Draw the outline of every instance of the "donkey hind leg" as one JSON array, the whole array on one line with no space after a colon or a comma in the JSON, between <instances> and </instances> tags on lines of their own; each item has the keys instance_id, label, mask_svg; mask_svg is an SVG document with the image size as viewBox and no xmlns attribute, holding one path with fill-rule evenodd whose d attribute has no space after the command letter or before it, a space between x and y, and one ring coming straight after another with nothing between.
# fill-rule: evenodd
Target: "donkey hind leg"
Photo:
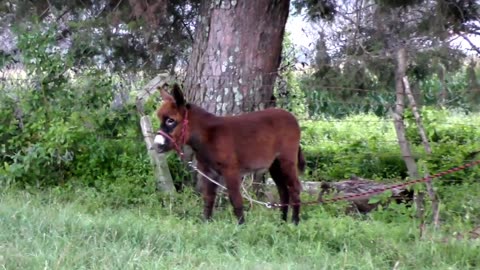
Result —
<instances>
[{"instance_id":1,"label":"donkey hind leg","mask_svg":"<svg viewBox=\"0 0 480 270\"><path fill-rule=\"evenodd\" d=\"M301 201L300 198L301 184L299 180L297 171L296 162L289 159L284 159L280 158L279 160L280 164L281 172L284 177L284 181L287 186L292 206L293 211L292 215L292 219L293 223L297 225L300 220L299 216L300 210L300 205Z\"/></svg>"},{"instance_id":2,"label":"donkey hind leg","mask_svg":"<svg viewBox=\"0 0 480 270\"><path fill-rule=\"evenodd\" d=\"M243 205L243 199L240 191L241 179L240 175L236 172L227 172L223 174L223 175L228 191L230 201L233 207L233 211L238 221L239 226L245 222L244 216Z\"/></svg>"},{"instance_id":3,"label":"donkey hind leg","mask_svg":"<svg viewBox=\"0 0 480 270\"><path fill-rule=\"evenodd\" d=\"M276 158L269 169L270 174L277 187L280 199L280 203L284 205L280 207L282 220L287 221L288 210L289 196L288 189L283 175L281 170L280 163Z\"/></svg>"}]
</instances>

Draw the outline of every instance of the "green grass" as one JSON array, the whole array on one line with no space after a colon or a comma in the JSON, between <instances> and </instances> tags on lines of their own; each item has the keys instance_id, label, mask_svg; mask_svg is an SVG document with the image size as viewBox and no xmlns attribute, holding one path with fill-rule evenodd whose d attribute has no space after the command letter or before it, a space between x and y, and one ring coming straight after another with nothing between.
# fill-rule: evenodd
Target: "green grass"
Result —
<instances>
[{"instance_id":1,"label":"green grass","mask_svg":"<svg viewBox=\"0 0 480 270\"><path fill-rule=\"evenodd\" d=\"M305 218L298 227L291 224L280 224L277 211L256 207L247 213L247 223L243 226L236 226L229 207L216 210L213 223L205 223L199 220L201 210L198 198L190 197L185 204L164 203L163 207L155 204L126 208L100 207L92 210L90 203L80 199L64 200L54 192L46 191L31 194L25 191L11 191L0 193L0 268L5 269L392 269L397 262L399 269L472 269L480 267L480 240L460 241L441 241L447 234L441 233L429 234L426 240L419 240L416 221L407 218L396 222L387 223L373 217L365 218L356 218L335 214L324 207L316 206L305 208Z\"/></svg>"}]
</instances>

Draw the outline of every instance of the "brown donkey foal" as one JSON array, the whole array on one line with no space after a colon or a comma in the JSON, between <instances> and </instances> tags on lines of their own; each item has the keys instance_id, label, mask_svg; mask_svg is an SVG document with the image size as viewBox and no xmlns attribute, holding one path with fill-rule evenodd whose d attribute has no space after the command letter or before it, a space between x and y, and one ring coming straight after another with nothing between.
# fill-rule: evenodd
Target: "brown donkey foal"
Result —
<instances>
[{"instance_id":1,"label":"brown donkey foal","mask_svg":"<svg viewBox=\"0 0 480 270\"><path fill-rule=\"evenodd\" d=\"M180 148L183 144L187 144L193 149L197 162L198 169L216 181L222 176L228 191L229 197L239 224L244 223L243 202L240 190L241 186L242 176L256 171L268 169L278 189L281 205L282 220L287 221L288 203L292 204L293 209L292 220L297 225L299 221L301 184L298 179L297 168L303 172L305 162L299 145L300 137L300 130L299 125L295 117L287 111L273 108L241 115L220 117L210 113L196 105L187 103L179 86L175 84L172 91L173 96L164 90L160 90L163 102L157 113L160 123L160 129L155 138L155 146L157 151L161 153L174 149L182 155ZM208 220L212 217L217 185L203 177L204 218Z\"/></svg>"}]
</instances>

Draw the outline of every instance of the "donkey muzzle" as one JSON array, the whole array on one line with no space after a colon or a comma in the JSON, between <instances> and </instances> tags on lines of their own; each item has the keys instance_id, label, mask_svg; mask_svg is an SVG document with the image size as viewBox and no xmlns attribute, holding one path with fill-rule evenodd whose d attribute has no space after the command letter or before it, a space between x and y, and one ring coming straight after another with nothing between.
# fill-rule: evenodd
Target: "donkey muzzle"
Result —
<instances>
[{"instance_id":1,"label":"donkey muzzle","mask_svg":"<svg viewBox=\"0 0 480 270\"><path fill-rule=\"evenodd\" d=\"M168 151L171 150L170 141L170 140L161 134L157 134L154 138L154 144L155 150L159 153L163 153Z\"/></svg>"}]
</instances>

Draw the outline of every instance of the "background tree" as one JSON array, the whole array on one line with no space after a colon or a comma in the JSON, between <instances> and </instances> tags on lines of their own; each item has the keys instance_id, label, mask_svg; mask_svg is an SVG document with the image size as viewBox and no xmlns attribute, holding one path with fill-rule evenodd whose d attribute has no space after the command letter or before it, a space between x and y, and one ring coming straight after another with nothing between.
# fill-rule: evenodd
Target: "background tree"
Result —
<instances>
[{"instance_id":1,"label":"background tree","mask_svg":"<svg viewBox=\"0 0 480 270\"><path fill-rule=\"evenodd\" d=\"M316 59L318 68L317 77L327 83L340 79L339 84L349 92L356 95L343 95L342 90L337 94L335 88L333 96L342 99L357 102L374 89L380 89L393 94L395 88L396 97L386 102L390 107L394 104L392 112L398 141L409 175L413 180L419 177L419 171L407 136L404 110L406 96L411 94L409 77L417 91L417 99L422 98L415 84L426 77L436 73L440 85L436 100L439 106L444 106L448 98L448 91L446 83L446 71L459 69L465 54L452 46L452 37L459 36L464 37L464 31L472 31L471 21L477 22L480 11L478 3L471 1L403 1L387 0L371 1L358 0L348 1L346 5L335 7L337 15L335 19L338 23L330 25L324 22ZM326 49L324 38L324 32L331 34L330 38L340 52L337 62L341 64L333 67L328 57L324 57ZM420 103L410 96L409 102L417 123L427 155L431 155L431 150L416 107ZM437 197L430 182L426 183L432 202L435 226L438 226L439 215ZM420 195L416 199L419 218L423 214L424 205ZM385 107L382 115L389 109ZM377 99L380 93L374 93ZM428 169L424 173L428 175Z\"/></svg>"},{"instance_id":2,"label":"background tree","mask_svg":"<svg viewBox=\"0 0 480 270\"><path fill-rule=\"evenodd\" d=\"M278 68L281 62L282 44L285 26L289 11L289 0L273 1L214 1L204 0L201 5L199 18L196 27L195 41L186 75L185 87L190 101L200 104L209 111L220 114L234 114L269 107L272 99L275 80L278 74Z\"/></svg>"},{"instance_id":3,"label":"background tree","mask_svg":"<svg viewBox=\"0 0 480 270\"><path fill-rule=\"evenodd\" d=\"M457 98L451 99L446 96L452 91L447 87L449 72L459 70L466 55L454 42L459 39L466 39L472 46L473 51L479 49L468 40L467 34L478 34L479 5L474 1L385 1L353 0L340 3L331 0L327 5L311 1L305 1L303 5L298 5L299 10L310 6L306 14L313 21L319 35L315 52L316 56L311 58L315 71L315 77L306 78L307 87L313 90L308 93L311 100L327 93L333 98L344 102L352 103L351 107L368 110L372 109L370 105L362 108L358 105L376 101L380 106L376 109L381 115L386 113L384 103L393 101L394 97L392 90L395 80L393 74L396 51L400 46L405 46L410 59L407 71L412 80L412 85L415 95L420 103L435 104L446 100L460 102ZM426 97L418 92L421 82L433 76L443 78L441 87L433 101L430 94ZM317 6L316 10L323 10L335 15L329 20L319 20L311 6ZM373 88L376 93L370 94Z\"/></svg>"},{"instance_id":4,"label":"background tree","mask_svg":"<svg viewBox=\"0 0 480 270\"><path fill-rule=\"evenodd\" d=\"M115 72L126 71L140 71L155 74L157 70L174 70L177 65L185 65L187 51L191 46L193 39L192 33L194 20L197 16L199 0L161 0L149 1L131 0L127 1L119 0L95 1L49 1L45 0L31 1L12 0L0 2L0 12L4 13L2 23L3 41L10 45L8 50L3 50L4 54L10 55L20 53L16 50L14 34L10 32L19 26L30 27L38 22L42 22L57 29L57 46L69 51L74 55L76 68L97 65Z\"/></svg>"}]
</instances>

